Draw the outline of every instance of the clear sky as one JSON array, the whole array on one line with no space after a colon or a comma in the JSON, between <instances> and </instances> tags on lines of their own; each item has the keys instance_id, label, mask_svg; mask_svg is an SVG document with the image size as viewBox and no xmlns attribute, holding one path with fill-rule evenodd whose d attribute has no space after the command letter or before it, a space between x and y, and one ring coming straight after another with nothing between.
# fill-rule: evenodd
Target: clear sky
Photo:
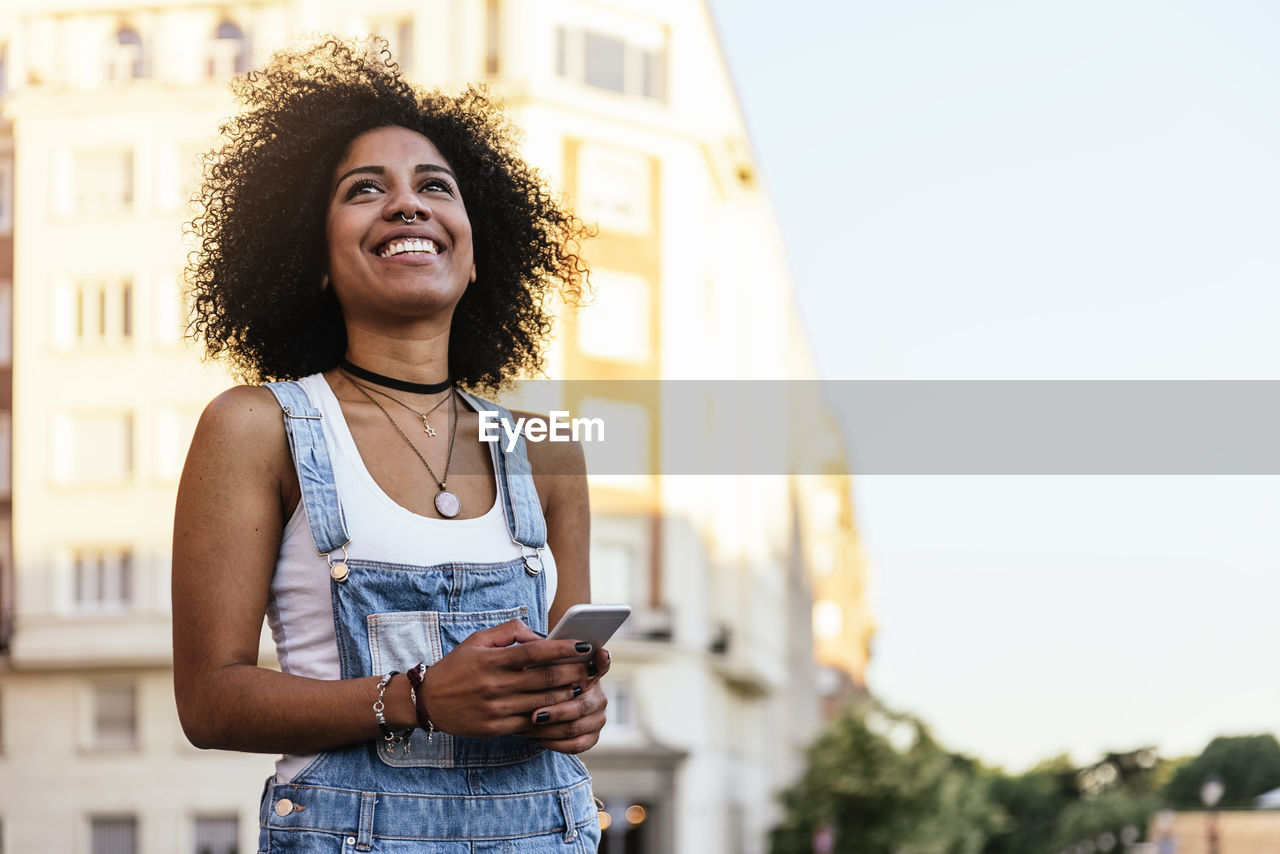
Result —
<instances>
[{"instance_id":1,"label":"clear sky","mask_svg":"<svg viewBox=\"0 0 1280 854\"><path fill-rule=\"evenodd\" d=\"M1280 379L1280 39L1280 6L1261 0L1084 0L1072 4L930 0L764 3L757 0L711 0L759 161L787 241L801 304L825 377L850 379ZM921 714L947 746L1017 769L1063 751L1084 762L1104 751L1156 744L1166 756L1198 752L1212 736L1280 730L1280 477L909 477L873 476L856 483L857 512L871 559L879 623L870 688L891 704Z\"/></svg>"}]
</instances>

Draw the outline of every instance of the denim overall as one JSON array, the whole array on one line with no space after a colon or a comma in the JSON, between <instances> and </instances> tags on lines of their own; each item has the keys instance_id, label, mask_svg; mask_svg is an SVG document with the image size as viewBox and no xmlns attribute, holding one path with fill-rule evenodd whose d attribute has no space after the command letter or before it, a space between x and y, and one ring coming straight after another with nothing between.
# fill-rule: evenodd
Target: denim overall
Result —
<instances>
[{"instance_id":1,"label":"denim overall","mask_svg":"<svg viewBox=\"0 0 1280 854\"><path fill-rule=\"evenodd\" d=\"M436 731L431 739L416 729L407 746L377 739L322 753L287 784L268 779L260 809L260 852L387 852L393 854L588 854L597 850L600 833L589 775L576 757L544 749L526 737L463 738ZM498 564L446 564L416 566L346 558L349 539L325 441L321 415L299 385L289 382L267 385L281 404L304 507L318 552L330 565L317 561L317 572L332 569L330 587L342 679L406 671L421 661L433 664L473 633L516 618L545 634L547 603L538 552L546 543L546 530L522 436L510 454L497 442L490 446L508 530L525 557ZM511 413L493 404L466 394L474 409L495 411L507 422Z\"/></svg>"}]
</instances>

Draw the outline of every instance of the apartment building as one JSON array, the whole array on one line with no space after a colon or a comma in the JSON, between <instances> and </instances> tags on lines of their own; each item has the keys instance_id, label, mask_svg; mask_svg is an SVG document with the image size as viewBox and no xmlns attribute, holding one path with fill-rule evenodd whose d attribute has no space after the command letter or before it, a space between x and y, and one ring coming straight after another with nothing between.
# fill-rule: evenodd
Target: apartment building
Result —
<instances>
[{"instance_id":1,"label":"apartment building","mask_svg":"<svg viewBox=\"0 0 1280 854\"><path fill-rule=\"evenodd\" d=\"M256 851L256 800L271 757L197 751L184 741L172 702L169 603L171 506L187 443L202 406L231 381L184 341L182 224L196 176L194 161L233 107L225 83L301 32L379 33L414 79L435 87L487 81L525 133L524 152L600 231L585 249L597 295L590 306L562 312L549 363L565 408L603 407L632 430L647 455L635 472L592 478L594 598L633 603L636 615L612 646L610 723L600 744L585 756L605 806L605 852L760 852L776 811L772 795L796 771L797 751L819 724L820 667L835 667L848 685L861 682L871 630L843 452L834 440L821 476L787 474L787 469L729 478L672 472L662 460L682 421L663 385L682 381L811 380L816 373L795 309L781 238L759 178L707 9L683 0L377 0L357 6L332 0L179 1L165 4L84 0L13 0L0 14L0 233L0 441L14 446L11 483L12 529L0 518L0 633L13 618L0 668L0 851L52 850L101 854Z\"/></svg>"}]
</instances>

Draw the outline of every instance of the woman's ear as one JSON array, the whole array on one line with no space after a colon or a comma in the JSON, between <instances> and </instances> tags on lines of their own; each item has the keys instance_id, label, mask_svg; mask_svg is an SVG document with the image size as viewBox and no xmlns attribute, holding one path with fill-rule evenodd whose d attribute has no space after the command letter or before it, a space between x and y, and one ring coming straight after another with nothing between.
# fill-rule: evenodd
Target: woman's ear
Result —
<instances>
[{"instance_id":1,"label":"woman's ear","mask_svg":"<svg viewBox=\"0 0 1280 854\"><path fill-rule=\"evenodd\" d=\"M328 289L330 284L330 278L328 272L326 272L321 276L320 286L320 290L324 291ZM474 271L473 276L474 278Z\"/></svg>"},{"instance_id":2,"label":"woman's ear","mask_svg":"<svg viewBox=\"0 0 1280 854\"><path fill-rule=\"evenodd\" d=\"M477 272L476 267L474 261L471 266L471 270L469 279L469 283L474 284L477 278Z\"/></svg>"}]
</instances>

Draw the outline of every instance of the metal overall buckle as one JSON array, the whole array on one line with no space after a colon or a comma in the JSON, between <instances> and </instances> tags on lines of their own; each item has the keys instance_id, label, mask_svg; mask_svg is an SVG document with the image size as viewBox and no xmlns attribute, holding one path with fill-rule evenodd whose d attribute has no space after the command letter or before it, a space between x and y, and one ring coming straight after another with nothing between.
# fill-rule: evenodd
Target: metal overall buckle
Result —
<instances>
[{"instance_id":1,"label":"metal overall buckle","mask_svg":"<svg viewBox=\"0 0 1280 854\"><path fill-rule=\"evenodd\" d=\"M522 545L522 557L526 573L533 578L540 575L543 570L543 559L541 554L542 550L546 546L534 547ZM525 551L530 548L533 551Z\"/></svg>"}]
</instances>

